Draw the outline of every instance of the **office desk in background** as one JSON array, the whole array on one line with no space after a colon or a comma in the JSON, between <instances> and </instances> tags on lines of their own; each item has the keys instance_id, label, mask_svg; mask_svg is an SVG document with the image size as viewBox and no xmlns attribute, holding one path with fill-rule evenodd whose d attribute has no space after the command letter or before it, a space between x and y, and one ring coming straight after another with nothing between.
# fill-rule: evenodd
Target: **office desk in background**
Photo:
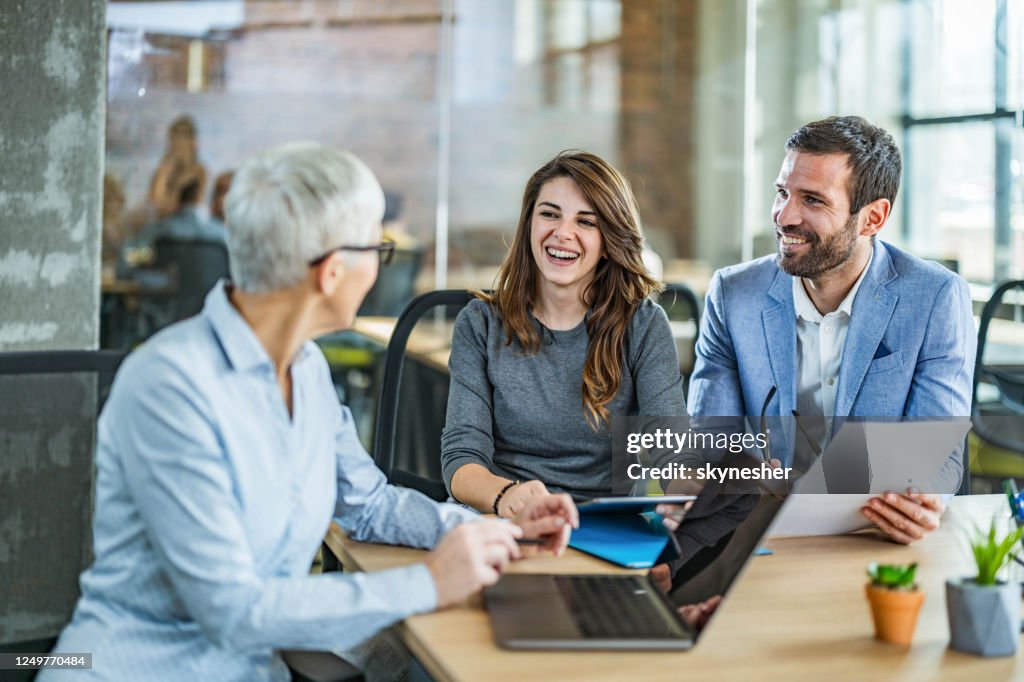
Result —
<instances>
[{"instance_id":1,"label":"office desk in background","mask_svg":"<svg viewBox=\"0 0 1024 682\"><path fill-rule=\"evenodd\" d=\"M398 633L427 671L438 680L520 680L545 679L614 680L915 680L950 679L977 682L1024 679L1024 652L1010 658L982 659L949 650L944 585L946 578L973 574L966 538L972 523L987 526L994 515L1007 516L1005 496L955 497L939 531L910 547L899 546L874 533L831 537L770 539L765 543L775 554L753 558L692 652L510 652L497 647L479 597L455 609L412 617L398 626ZM919 562L918 581L927 593L911 648L874 641L870 613L864 592L866 564L873 560L885 563ZM333 524L326 541L348 570L377 570L421 561L424 551L353 542ZM618 572L623 570L570 549L563 558L544 557L514 563L512 572Z\"/></svg>"},{"instance_id":2,"label":"office desk in background","mask_svg":"<svg viewBox=\"0 0 1024 682\"><path fill-rule=\"evenodd\" d=\"M410 336L407 346L407 355L446 373L454 322L445 320L435 322L428 317L415 326ZM671 321L670 325L680 359L680 367L691 371L693 363L693 344L697 331L697 325L692 321ZM356 332L381 344L386 347L396 324L396 318L386 317L357 317L351 329Z\"/></svg>"},{"instance_id":3,"label":"office desk in background","mask_svg":"<svg viewBox=\"0 0 1024 682\"><path fill-rule=\"evenodd\" d=\"M414 327L407 343L406 353L408 357L421 361L446 374L448 370L447 364L454 322L445 320L437 321L430 319L429 315ZM351 330L387 347L398 319L392 317L357 317Z\"/></svg>"},{"instance_id":4,"label":"office desk in background","mask_svg":"<svg viewBox=\"0 0 1024 682\"><path fill-rule=\"evenodd\" d=\"M169 313L169 303L177 293L177 288L166 280L149 285L136 279L118 279L108 268L102 272L100 284L101 303L100 312L100 326L101 348L110 349L131 350L161 328L172 322L173 318Z\"/></svg>"}]
</instances>

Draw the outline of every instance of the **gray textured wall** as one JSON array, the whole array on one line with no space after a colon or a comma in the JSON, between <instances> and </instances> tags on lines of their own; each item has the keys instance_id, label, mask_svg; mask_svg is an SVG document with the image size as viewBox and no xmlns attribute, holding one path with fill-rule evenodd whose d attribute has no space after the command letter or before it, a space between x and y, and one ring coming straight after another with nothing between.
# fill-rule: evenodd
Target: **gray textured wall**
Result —
<instances>
[{"instance_id":1,"label":"gray textured wall","mask_svg":"<svg viewBox=\"0 0 1024 682\"><path fill-rule=\"evenodd\" d=\"M105 112L105 3L101 0L0 0L0 315L0 350L95 349L98 341L101 184ZM78 595L77 575L90 560L96 397L96 380L92 375L0 376L0 647L7 643L55 636L69 617Z\"/></svg>"},{"instance_id":2,"label":"gray textured wall","mask_svg":"<svg viewBox=\"0 0 1024 682\"><path fill-rule=\"evenodd\" d=\"M0 178L0 350L96 348L98 342L101 197L105 109L105 2L101 0L4 0L0 9Z\"/></svg>"},{"instance_id":3,"label":"gray textured wall","mask_svg":"<svg viewBox=\"0 0 1024 682\"><path fill-rule=\"evenodd\" d=\"M24 641L56 636L69 618L79 594L77 577L92 560L91 522L97 383L95 375L0 376L0 471L0 643ZM18 400L5 399L14 394Z\"/></svg>"}]
</instances>

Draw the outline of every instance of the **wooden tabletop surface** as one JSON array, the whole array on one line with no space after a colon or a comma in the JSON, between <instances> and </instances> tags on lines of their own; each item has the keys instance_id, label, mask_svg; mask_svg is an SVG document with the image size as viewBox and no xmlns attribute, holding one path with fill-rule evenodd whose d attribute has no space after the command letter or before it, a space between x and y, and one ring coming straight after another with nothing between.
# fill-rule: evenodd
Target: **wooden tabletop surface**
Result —
<instances>
[{"instance_id":1,"label":"wooden tabletop surface","mask_svg":"<svg viewBox=\"0 0 1024 682\"><path fill-rule=\"evenodd\" d=\"M494 645L489 621L478 596L458 608L412 617L398 627L399 634L425 667L438 680L528 680L532 679L619 680L891 680L959 679L977 681L1024 679L1021 656L987 660L949 650L944 585L946 578L970 575L973 564L965 541L972 523L987 526L994 515L1007 516L1005 496L955 497L939 531L910 547L895 545L873 532L842 536L768 539L765 543L775 554L753 557L693 650L682 653L586 652L515 652L503 650ZM907 648L875 641L864 591L866 564L873 560L885 563L919 562L918 579L926 594L912 647ZM424 551L354 542L333 525L326 541L348 570L375 570L422 561ZM622 569L571 550L563 558L543 557L516 562L510 570L521 572L617 572Z\"/></svg>"}]
</instances>

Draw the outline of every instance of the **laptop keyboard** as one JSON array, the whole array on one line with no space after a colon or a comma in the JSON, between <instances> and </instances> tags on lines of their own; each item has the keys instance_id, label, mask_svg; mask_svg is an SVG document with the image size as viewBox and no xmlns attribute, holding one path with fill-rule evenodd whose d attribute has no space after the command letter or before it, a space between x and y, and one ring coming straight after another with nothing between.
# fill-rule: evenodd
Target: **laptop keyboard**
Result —
<instances>
[{"instance_id":1,"label":"laptop keyboard","mask_svg":"<svg viewBox=\"0 0 1024 682\"><path fill-rule=\"evenodd\" d=\"M593 639L625 639L662 638L668 636L678 636L678 630L669 627L661 611L645 596L637 592L654 589L648 581L636 576L575 576L554 576L555 583L577 625L585 637Z\"/></svg>"}]
</instances>

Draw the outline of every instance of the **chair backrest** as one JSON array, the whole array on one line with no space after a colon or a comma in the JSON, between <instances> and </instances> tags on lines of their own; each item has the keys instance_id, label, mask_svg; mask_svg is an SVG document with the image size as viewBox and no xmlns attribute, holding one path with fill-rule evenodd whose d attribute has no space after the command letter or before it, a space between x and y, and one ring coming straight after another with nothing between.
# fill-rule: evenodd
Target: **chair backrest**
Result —
<instances>
[{"instance_id":1,"label":"chair backrest","mask_svg":"<svg viewBox=\"0 0 1024 682\"><path fill-rule=\"evenodd\" d=\"M0 555L0 643L39 642L55 637L68 620L78 597L78 575L92 560L92 516L95 457L96 419L125 353L118 351L42 351L0 353L0 415L0 505L3 509L5 549ZM23 645L45 649L47 644Z\"/></svg>"},{"instance_id":2,"label":"chair backrest","mask_svg":"<svg viewBox=\"0 0 1024 682\"><path fill-rule=\"evenodd\" d=\"M381 316L394 317L399 315L415 295L415 282L422 266L424 254L423 249L396 249L392 262L386 267L380 269L377 279L364 300L358 312L358 316Z\"/></svg>"},{"instance_id":3,"label":"chair backrest","mask_svg":"<svg viewBox=\"0 0 1024 682\"><path fill-rule=\"evenodd\" d=\"M1000 448L1024 454L1024 280L1010 280L998 286L984 307L980 319L972 401L972 420L975 433L984 440ZM993 335L993 323L1005 321L1009 323L998 341ZM1015 290L1020 298L1014 303L1004 303L1007 294ZM987 396L981 386L988 388Z\"/></svg>"},{"instance_id":4,"label":"chair backrest","mask_svg":"<svg viewBox=\"0 0 1024 682\"><path fill-rule=\"evenodd\" d=\"M374 461L392 483L416 489L437 500L447 500L447 491L442 481L430 479L419 474L396 468L395 463L395 451L400 389L407 344L414 325L431 309L442 307L465 307L475 296L466 290L439 290L423 294L412 300L398 318L386 351L377 414L374 443Z\"/></svg>"},{"instance_id":5,"label":"chair backrest","mask_svg":"<svg viewBox=\"0 0 1024 682\"><path fill-rule=\"evenodd\" d=\"M969 433L964 438L962 454L962 476L960 486L955 495L967 495L971 494L970 449L970 436Z\"/></svg>"},{"instance_id":6,"label":"chair backrest","mask_svg":"<svg viewBox=\"0 0 1024 682\"><path fill-rule=\"evenodd\" d=\"M665 283L664 289L658 297L658 302L664 309L673 327L673 335L676 339L681 371L687 384L695 363L695 346L699 333L701 312L699 300L693 290L687 285L680 283Z\"/></svg>"},{"instance_id":7,"label":"chair backrest","mask_svg":"<svg viewBox=\"0 0 1024 682\"><path fill-rule=\"evenodd\" d=\"M157 240L155 245L156 267L175 271L177 287L172 306L172 320L177 321L200 313L207 294L217 281L229 276L228 253L225 245L219 241L205 240L184 240L164 237Z\"/></svg>"}]
</instances>

